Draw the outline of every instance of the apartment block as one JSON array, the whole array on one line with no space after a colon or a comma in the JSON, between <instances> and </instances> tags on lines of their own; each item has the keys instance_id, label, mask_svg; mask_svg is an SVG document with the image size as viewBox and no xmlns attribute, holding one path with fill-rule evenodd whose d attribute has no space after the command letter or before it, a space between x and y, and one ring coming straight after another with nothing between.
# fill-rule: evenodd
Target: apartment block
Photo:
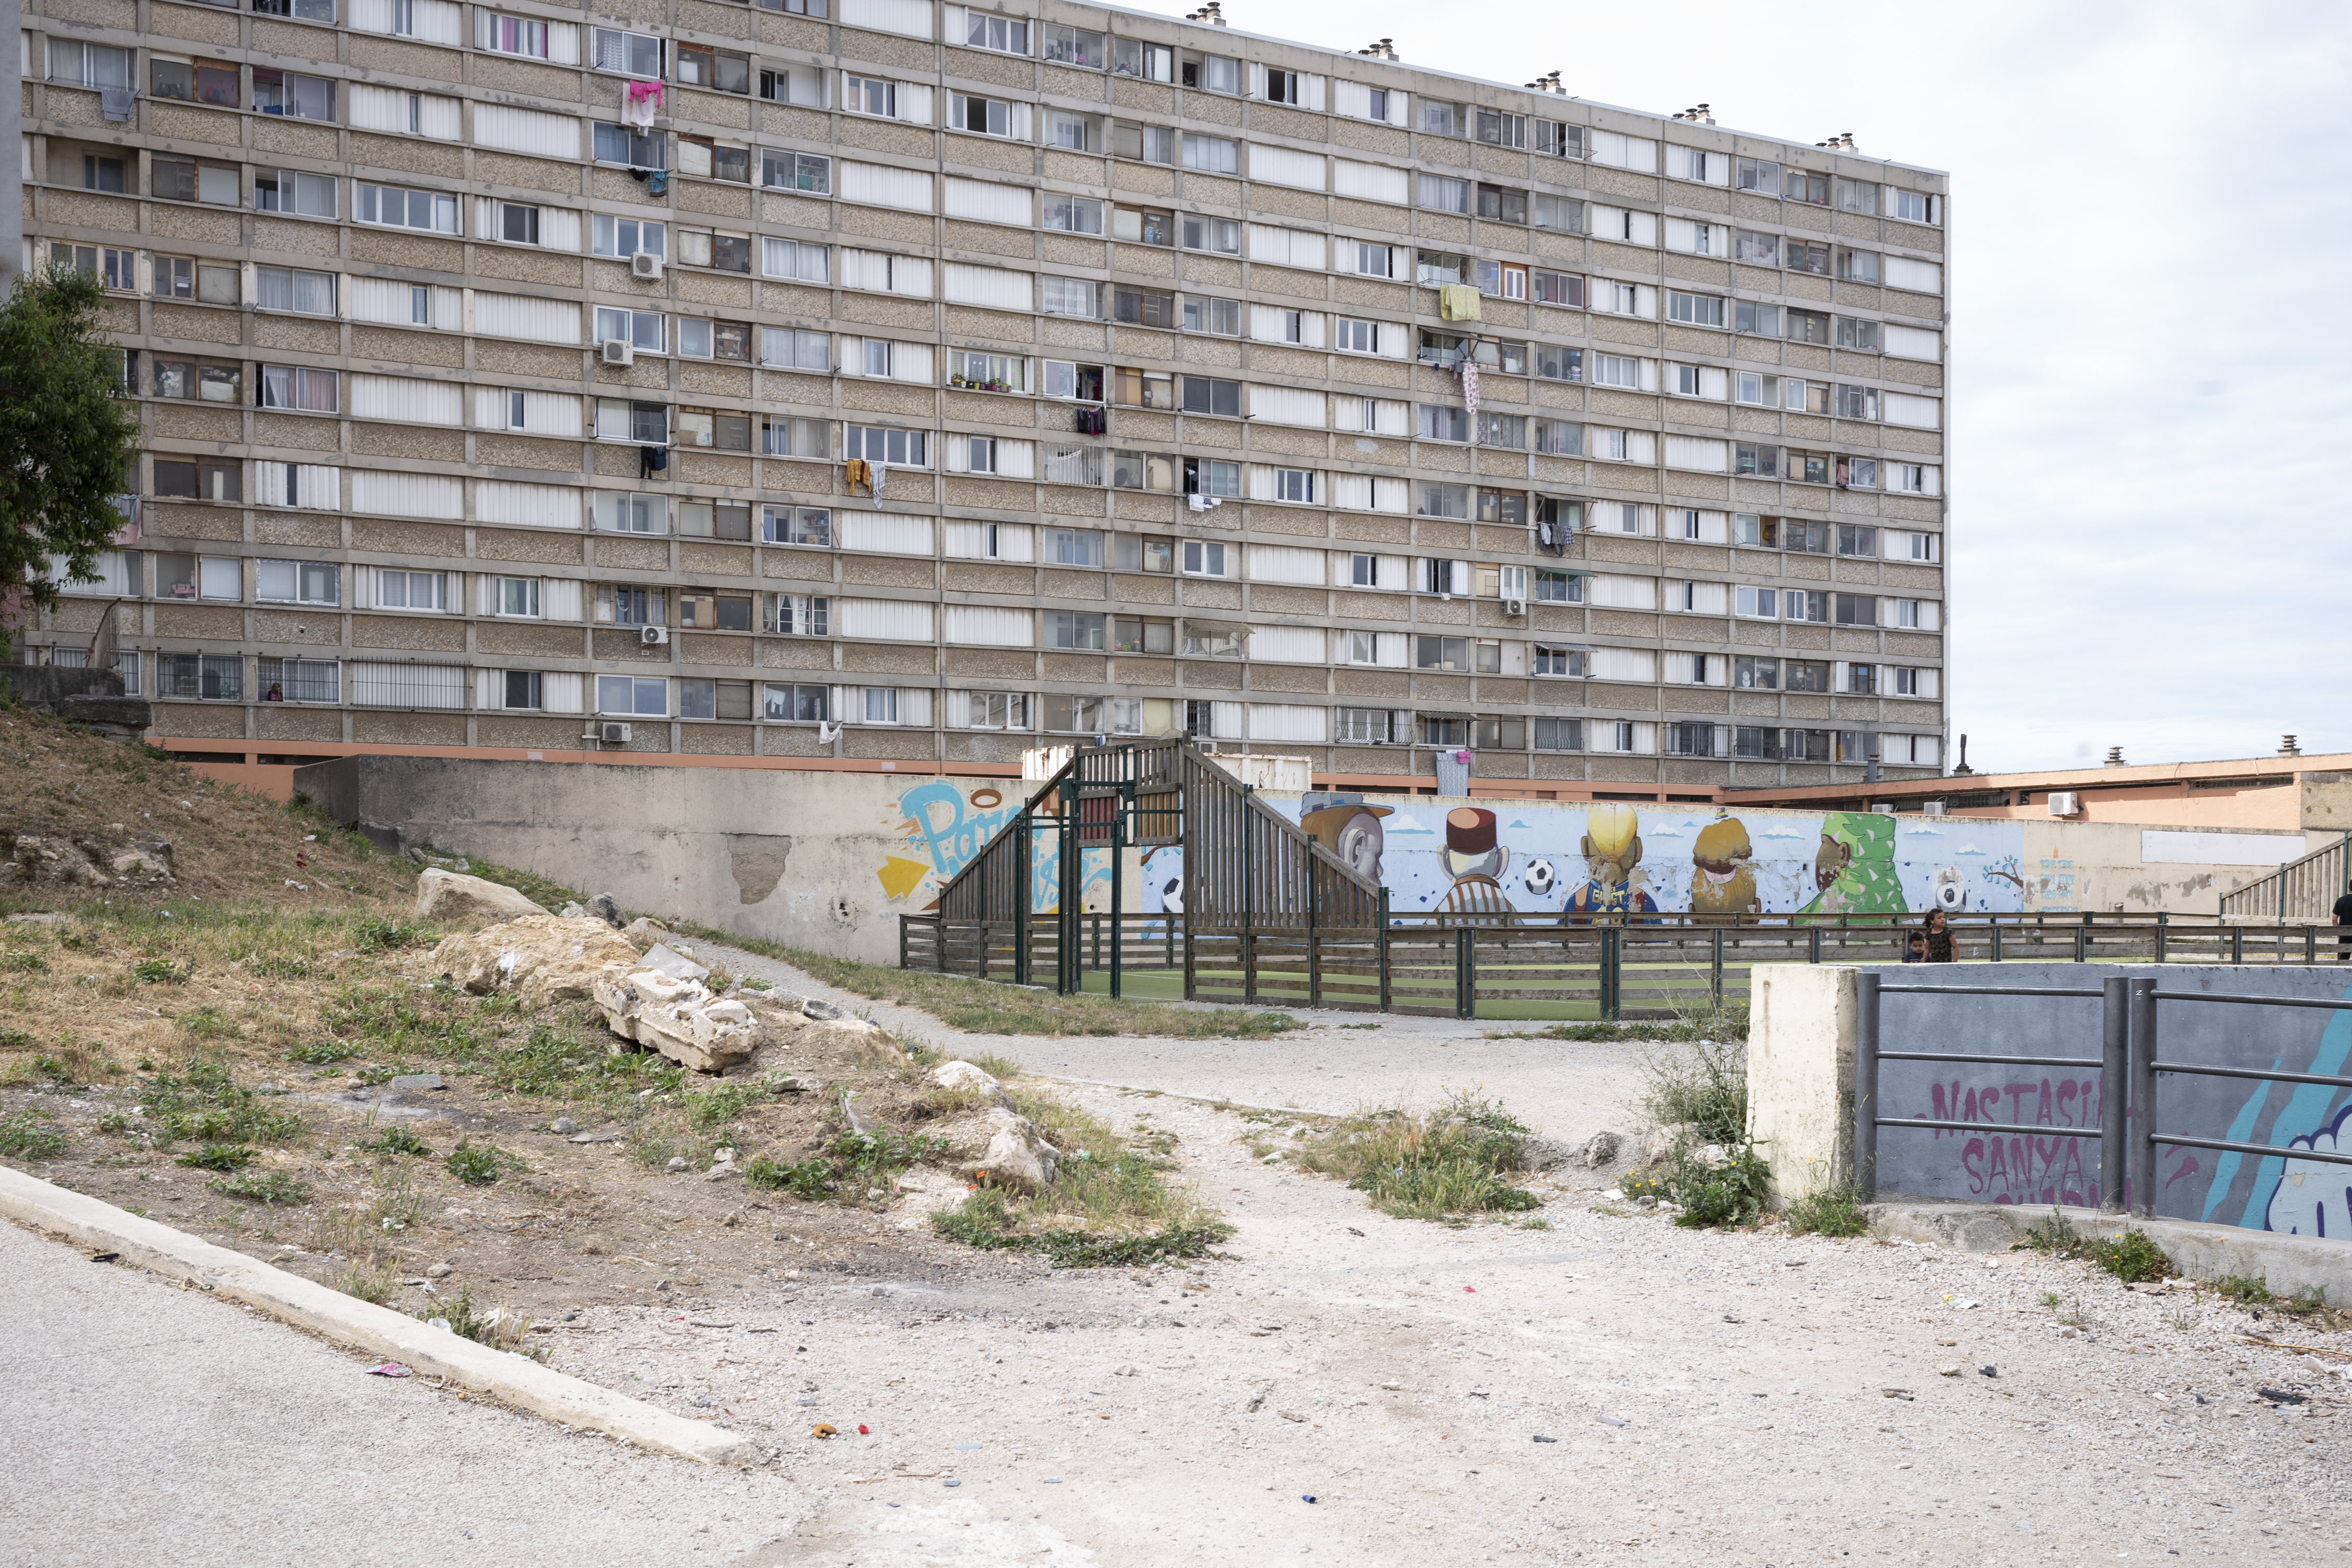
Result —
<instances>
[{"instance_id":1,"label":"apartment block","mask_svg":"<svg viewBox=\"0 0 2352 1568\"><path fill-rule=\"evenodd\" d=\"M421 746L506 755L669 754L759 764L1002 770L1034 745L1187 731L1226 750L1303 754L1332 784L1394 784L1466 748L1479 777L1566 798L1934 774L1944 760L1946 178L1934 172L1712 123L1419 68L1391 52L1284 43L1223 26L1054 1L995 11L917 0L593 0L580 8L427 0L24 0L23 261L98 272L148 437L121 551L26 634L38 660L79 663L110 612L127 674L173 749L252 762Z\"/></svg>"}]
</instances>

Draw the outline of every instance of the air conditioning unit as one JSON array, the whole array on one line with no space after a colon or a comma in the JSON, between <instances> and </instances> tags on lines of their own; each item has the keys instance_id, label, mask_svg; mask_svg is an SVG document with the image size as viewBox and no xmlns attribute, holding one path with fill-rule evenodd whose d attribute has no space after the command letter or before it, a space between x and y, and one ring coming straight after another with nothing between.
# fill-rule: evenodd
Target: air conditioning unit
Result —
<instances>
[{"instance_id":1,"label":"air conditioning unit","mask_svg":"<svg viewBox=\"0 0 2352 1568\"><path fill-rule=\"evenodd\" d=\"M2079 816L2082 810L2077 791L2051 792L2047 798L2048 813L2052 817L2069 817Z\"/></svg>"},{"instance_id":2,"label":"air conditioning unit","mask_svg":"<svg viewBox=\"0 0 2352 1568\"><path fill-rule=\"evenodd\" d=\"M600 743L612 744L628 743L632 737L632 726L625 722L601 722L596 734Z\"/></svg>"},{"instance_id":3,"label":"air conditioning unit","mask_svg":"<svg viewBox=\"0 0 2352 1568\"><path fill-rule=\"evenodd\" d=\"M1923 803L1922 809L1924 815L1931 816L1942 816L1948 815L1948 803L1943 800L1929 800Z\"/></svg>"},{"instance_id":4,"label":"air conditioning unit","mask_svg":"<svg viewBox=\"0 0 2352 1568\"><path fill-rule=\"evenodd\" d=\"M665 264L663 257L639 251L631 257L631 272L634 279L646 280L659 280L664 275Z\"/></svg>"},{"instance_id":5,"label":"air conditioning unit","mask_svg":"<svg viewBox=\"0 0 2352 1568\"><path fill-rule=\"evenodd\" d=\"M666 646L669 641L669 630L666 626L647 626L640 629L641 646L651 647Z\"/></svg>"},{"instance_id":6,"label":"air conditioning unit","mask_svg":"<svg viewBox=\"0 0 2352 1568\"><path fill-rule=\"evenodd\" d=\"M1517 617L1524 616L1527 613L1526 602L1522 599L1511 598L1504 601L1504 612L1507 616Z\"/></svg>"},{"instance_id":7,"label":"air conditioning unit","mask_svg":"<svg viewBox=\"0 0 2352 1568\"><path fill-rule=\"evenodd\" d=\"M604 340L600 345L600 361L604 365L625 367L634 363L634 348L631 342L624 340Z\"/></svg>"}]
</instances>

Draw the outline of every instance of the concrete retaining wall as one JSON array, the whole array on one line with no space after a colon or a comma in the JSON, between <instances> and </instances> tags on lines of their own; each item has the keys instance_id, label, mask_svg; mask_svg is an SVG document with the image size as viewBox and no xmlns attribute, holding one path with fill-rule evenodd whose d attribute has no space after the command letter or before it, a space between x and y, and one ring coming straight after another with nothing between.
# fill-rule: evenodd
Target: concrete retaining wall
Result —
<instances>
[{"instance_id":1,"label":"concrete retaining wall","mask_svg":"<svg viewBox=\"0 0 2352 1568\"><path fill-rule=\"evenodd\" d=\"M434 845L539 874L588 892L611 891L624 906L868 962L896 963L898 912L920 912L1024 802L1033 785L1000 779L894 778L887 774L642 768L625 765L510 763L453 758L359 756L298 769L295 786L341 822L398 831L411 843Z\"/></svg>"},{"instance_id":2,"label":"concrete retaining wall","mask_svg":"<svg viewBox=\"0 0 2352 1568\"><path fill-rule=\"evenodd\" d=\"M2167 1075L2158 1079L2158 1126L2165 1132L2276 1146L2279 1156L2253 1156L2159 1145L2156 1213L2175 1219L2352 1239L2352 1168L2294 1159L2293 1149L2352 1147L2352 1093L2317 1086L2268 1085L2245 1079ZM1855 967L1769 965L1757 969L1749 1058L1750 1128L1785 1194L1852 1169ZM1888 1127L1879 1132L1877 1186L1882 1193L2003 1205L2101 1205L2097 1141ZM1886 1117L2096 1130L2103 1114L2099 1069L1883 1063L1878 1095ZM2094 998L1885 995L1881 1007L1881 1048L2020 1057L2100 1055L2101 1003ZM2328 1075L2343 1074L2352 1051L2352 1013L2163 1002L2158 1007L2159 1059ZM1886 984L1989 984L2097 990L2108 975L2154 976L2164 990L2336 1000L2352 996L2352 970L2210 967L2207 965L2010 964L1874 968Z\"/></svg>"}]
</instances>

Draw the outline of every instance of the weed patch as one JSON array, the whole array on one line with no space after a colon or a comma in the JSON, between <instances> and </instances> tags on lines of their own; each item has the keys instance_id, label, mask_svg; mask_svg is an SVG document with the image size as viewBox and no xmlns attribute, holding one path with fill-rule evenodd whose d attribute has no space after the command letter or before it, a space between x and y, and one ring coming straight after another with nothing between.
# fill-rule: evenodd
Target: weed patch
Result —
<instances>
[{"instance_id":1,"label":"weed patch","mask_svg":"<svg viewBox=\"0 0 2352 1568\"><path fill-rule=\"evenodd\" d=\"M1849 1184L1838 1184L1818 1188L1788 1204L1784 1217L1792 1235L1814 1234L1833 1237L1854 1237L1869 1234L1869 1225L1857 1190Z\"/></svg>"},{"instance_id":2,"label":"weed patch","mask_svg":"<svg viewBox=\"0 0 2352 1568\"><path fill-rule=\"evenodd\" d=\"M496 1307L486 1313L478 1311L472 1303L469 1289L461 1289L456 1300L435 1303L414 1314L432 1325L492 1348L525 1353L534 1360L542 1359L541 1352L525 1346L528 1323L520 1314Z\"/></svg>"},{"instance_id":3,"label":"weed patch","mask_svg":"<svg viewBox=\"0 0 2352 1568\"><path fill-rule=\"evenodd\" d=\"M255 1151L239 1143L208 1142L178 1156L178 1163L187 1166L222 1172L235 1172L250 1163Z\"/></svg>"},{"instance_id":4,"label":"weed patch","mask_svg":"<svg viewBox=\"0 0 2352 1568\"><path fill-rule=\"evenodd\" d=\"M427 940L430 933L423 927L400 923L376 917L368 917L356 921L352 928L352 938L360 950L372 952L394 950L418 944Z\"/></svg>"},{"instance_id":5,"label":"weed patch","mask_svg":"<svg viewBox=\"0 0 2352 1568\"><path fill-rule=\"evenodd\" d=\"M47 1124L47 1119L36 1113L25 1112L0 1120L0 1155L28 1160L46 1158L63 1150L67 1142L66 1134Z\"/></svg>"},{"instance_id":6,"label":"weed patch","mask_svg":"<svg viewBox=\"0 0 2352 1568\"><path fill-rule=\"evenodd\" d=\"M146 1083L142 1097L142 1107L163 1138L219 1143L281 1143L299 1138L306 1129L299 1115L270 1106L247 1088L236 1084L227 1066L215 1060L189 1063L180 1074L159 1073Z\"/></svg>"},{"instance_id":7,"label":"weed patch","mask_svg":"<svg viewBox=\"0 0 2352 1568\"><path fill-rule=\"evenodd\" d=\"M206 1183L207 1189L221 1194L268 1205L293 1205L310 1202L312 1191L307 1184L283 1172L268 1172L220 1176Z\"/></svg>"},{"instance_id":8,"label":"weed patch","mask_svg":"<svg viewBox=\"0 0 2352 1568\"><path fill-rule=\"evenodd\" d=\"M510 1153L489 1145L472 1145L469 1140L461 1139L459 1146L449 1154L445 1163L451 1174L466 1185L491 1185L507 1174L519 1173L527 1169L525 1163Z\"/></svg>"},{"instance_id":9,"label":"weed patch","mask_svg":"<svg viewBox=\"0 0 2352 1568\"><path fill-rule=\"evenodd\" d=\"M356 1261L334 1272L328 1281L331 1288L378 1306L388 1304L398 1284L396 1268L390 1259L373 1261Z\"/></svg>"},{"instance_id":10,"label":"weed patch","mask_svg":"<svg viewBox=\"0 0 2352 1568\"><path fill-rule=\"evenodd\" d=\"M1073 1227L1024 1230L1022 1218L1001 1190L990 1188L973 1192L961 1206L934 1216L934 1227L940 1235L982 1250L1023 1250L1039 1253L1055 1267L1138 1267L1155 1262L1200 1258L1233 1235L1233 1226L1219 1220L1202 1220L1126 1236L1108 1236Z\"/></svg>"},{"instance_id":11,"label":"weed patch","mask_svg":"<svg viewBox=\"0 0 2352 1568\"><path fill-rule=\"evenodd\" d=\"M1343 1178L1351 1188L1368 1193L1375 1207L1400 1218L1438 1219L1486 1212L1520 1212L1539 1207L1538 1198L1504 1178L1523 1167L1527 1129L1495 1103L1464 1091L1454 1094L1435 1110L1422 1117L1391 1110L1358 1114L1307 1142L1297 1152L1303 1167Z\"/></svg>"},{"instance_id":12,"label":"weed patch","mask_svg":"<svg viewBox=\"0 0 2352 1568\"><path fill-rule=\"evenodd\" d=\"M2018 1248L2042 1251L2056 1257L2086 1261L2126 1283L2142 1283L2169 1277L2177 1272L2158 1245L2144 1232L2134 1227L2115 1237L2084 1237L2063 1214L2054 1207L2045 1220L2027 1229L2014 1246Z\"/></svg>"},{"instance_id":13,"label":"weed patch","mask_svg":"<svg viewBox=\"0 0 2352 1568\"><path fill-rule=\"evenodd\" d=\"M193 977L194 966L192 963L176 964L164 958L151 958L131 964L128 973L140 984L184 984Z\"/></svg>"},{"instance_id":14,"label":"weed patch","mask_svg":"<svg viewBox=\"0 0 2352 1568\"><path fill-rule=\"evenodd\" d=\"M376 1137L359 1145L363 1150L388 1155L429 1156L434 1150L413 1130L400 1125L384 1128Z\"/></svg>"}]
</instances>

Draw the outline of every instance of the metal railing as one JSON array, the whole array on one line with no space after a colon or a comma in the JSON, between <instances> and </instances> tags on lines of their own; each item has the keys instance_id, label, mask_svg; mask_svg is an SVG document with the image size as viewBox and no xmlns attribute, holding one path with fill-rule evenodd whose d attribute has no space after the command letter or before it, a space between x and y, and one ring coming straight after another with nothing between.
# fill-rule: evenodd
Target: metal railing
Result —
<instances>
[{"instance_id":1,"label":"metal railing","mask_svg":"<svg viewBox=\"0 0 2352 1568\"><path fill-rule=\"evenodd\" d=\"M2292 920L2316 921L2331 919L2335 900L2352 889L2352 832L2334 844L2325 846L2281 866L2278 870L2221 896L2217 910L2223 919L2269 919L2284 924Z\"/></svg>"},{"instance_id":2,"label":"metal railing","mask_svg":"<svg viewBox=\"0 0 2352 1568\"><path fill-rule=\"evenodd\" d=\"M2157 1184L2157 1149L2164 1145L2352 1166L2352 1154L2165 1132L2160 1123L2158 1078L2166 1073L2352 1089L2352 1077L2159 1059L2157 1006L2160 1003L2209 1004L2352 1011L2352 1001L2163 990L2153 978L2107 977L2100 988L1888 984L1875 973L1856 975L1855 1068L1853 1131L1853 1176L1864 1202L1876 1197L1879 1132L1885 1129L1969 1131L2016 1137L2095 1141L2099 1144L2099 1199L2102 1209L2153 1218ZM1882 1115L1881 1068L1887 1061L2100 1069L2101 1117L2097 1129L1928 1118L1892 1118ZM1885 995L1971 995L2089 999L2101 1003L2097 1056L2033 1056L1882 1048L1883 1002Z\"/></svg>"}]
</instances>

